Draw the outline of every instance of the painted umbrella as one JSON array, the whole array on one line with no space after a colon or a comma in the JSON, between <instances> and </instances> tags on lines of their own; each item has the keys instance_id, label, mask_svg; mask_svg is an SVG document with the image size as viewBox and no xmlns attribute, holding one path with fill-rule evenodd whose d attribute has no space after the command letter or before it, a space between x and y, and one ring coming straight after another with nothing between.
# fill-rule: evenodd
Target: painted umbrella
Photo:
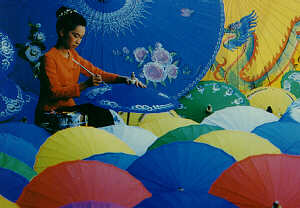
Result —
<instances>
[{"instance_id":1,"label":"painted umbrella","mask_svg":"<svg viewBox=\"0 0 300 208\"><path fill-rule=\"evenodd\" d=\"M183 141L192 141L204 134L208 133L212 131L222 130L223 128L216 126L215 126L203 124L201 125L190 125L182 127L177 128L168 132L162 136L157 139L148 149L149 150L159 147L162 145L167 144L172 142Z\"/></svg>"},{"instance_id":2,"label":"painted umbrella","mask_svg":"<svg viewBox=\"0 0 300 208\"><path fill-rule=\"evenodd\" d=\"M241 93L238 89L232 86L225 83L214 81L200 81L196 86L196 87L183 97L179 99L181 106L176 111L178 114L185 118L191 119L195 121L200 122L206 117L212 113L218 110L222 109L226 107L242 105L245 106L249 105L249 102L245 95Z\"/></svg>"},{"instance_id":3,"label":"painted umbrella","mask_svg":"<svg viewBox=\"0 0 300 208\"><path fill-rule=\"evenodd\" d=\"M259 126L255 128L252 132L253 133L270 141L270 142L281 150L281 152L287 154L300 155L300 123L290 122L270 122L272 123L267 123Z\"/></svg>"},{"instance_id":4,"label":"painted umbrella","mask_svg":"<svg viewBox=\"0 0 300 208\"><path fill-rule=\"evenodd\" d=\"M130 154L135 154L135 152L125 143L119 139L115 136L103 130L91 127L87 127L79 126L65 129L57 132L48 138L42 145L37 155L36 156L36 160L34 165L34 169L39 173L43 170L48 167L65 161L69 161L83 159L93 155L102 153L111 152L122 152Z\"/></svg>"},{"instance_id":5,"label":"painted umbrella","mask_svg":"<svg viewBox=\"0 0 300 208\"><path fill-rule=\"evenodd\" d=\"M64 206L74 202L87 201L94 200L94 201L114 203L126 207L133 207L146 198L151 197L151 193L144 187L140 181L135 178L126 171L118 168L112 165L96 161L79 161L64 162L48 168L33 179L25 188L16 203L23 208L36 207L51 208Z\"/></svg>"},{"instance_id":6,"label":"painted umbrella","mask_svg":"<svg viewBox=\"0 0 300 208\"><path fill-rule=\"evenodd\" d=\"M282 154L269 154L265 155L260 155L252 156L237 162L227 169L221 175L212 185L209 191L213 195L221 197L233 203L239 207L248 208L258 207L263 208L270 208L277 201L281 207L299 207L300 203L299 192L300 178L299 174L300 168L299 164L300 156L294 156Z\"/></svg>"},{"instance_id":7,"label":"painted umbrella","mask_svg":"<svg viewBox=\"0 0 300 208\"><path fill-rule=\"evenodd\" d=\"M300 72L295 70L291 70L291 71L286 72L282 78L281 83L281 88L282 88L292 93L296 98L300 98Z\"/></svg>"},{"instance_id":8,"label":"painted umbrella","mask_svg":"<svg viewBox=\"0 0 300 208\"><path fill-rule=\"evenodd\" d=\"M161 146L145 153L145 154L136 160L128 169L129 172L143 183L148 190L153 194L153 200L158 197L162 203L160 207L206 207L207 204L213 203L212 198L203 196L207 194L211 185L219 176L223 171L232 165L236 161L230 155L219 149L206 144L191 142L176 142Z\"/></svg>"},{"instance_id":9,"label":"painted umbrella","mask_svg":"<svg viewBox=\"0 0 300 208\"><path fill-rule=\"evenodd\" d=\"M300 123L300 99L298 99L295 101L289 106L288 107L286 111L280 119L279 121L282 122L295 122Z\"/></svg>"}]
</instances>

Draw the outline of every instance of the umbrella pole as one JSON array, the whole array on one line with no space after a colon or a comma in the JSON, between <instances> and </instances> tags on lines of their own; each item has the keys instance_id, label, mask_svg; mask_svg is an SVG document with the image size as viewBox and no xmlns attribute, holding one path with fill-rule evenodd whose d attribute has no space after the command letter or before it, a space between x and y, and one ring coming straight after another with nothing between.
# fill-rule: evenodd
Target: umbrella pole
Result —
<instances>
[{"instance_id":1,"label":"umbrella pole","mask_svg":"<svg viewBox=\"0 0 300 208\"><path fill-rule=\"evenodd\" d=\"M126 124L129 125L130 117L130 112L128 112L127 115L127 119Z\"/></svg>"}]
</instances>

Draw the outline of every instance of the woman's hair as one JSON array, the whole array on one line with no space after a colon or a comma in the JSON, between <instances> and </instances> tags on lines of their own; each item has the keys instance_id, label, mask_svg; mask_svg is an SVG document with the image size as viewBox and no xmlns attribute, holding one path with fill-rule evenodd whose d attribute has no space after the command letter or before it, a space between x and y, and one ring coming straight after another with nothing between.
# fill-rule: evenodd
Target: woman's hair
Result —
<instances>
[{"instance_id":1,"label":"woman's hair","mask_svg":"<svg viewBox=\"0 0 300 208\"><path fill-rule=\"evenodd\" d=\"M70 31L75 29L78 25L80 25L85 27L87 23L86 22L85 18L75 10L73 9L62 6L56 12L56 19L57 17L56 27L57 35L62 30L66 33Z\"/></svg>"}]
</instances>

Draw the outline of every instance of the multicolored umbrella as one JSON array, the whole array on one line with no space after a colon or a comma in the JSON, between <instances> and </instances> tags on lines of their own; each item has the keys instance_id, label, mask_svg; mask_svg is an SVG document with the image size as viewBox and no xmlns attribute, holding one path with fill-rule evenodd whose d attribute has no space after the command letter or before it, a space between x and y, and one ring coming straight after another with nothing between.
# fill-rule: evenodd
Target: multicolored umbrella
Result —
<instances>
[{"instance_id":1,"label":"multicolored umbrella","mask_svg":"<svg viewBox=\"0 0 300 208\"><path fill-rule=\"evenodd\" d=\"M300 99L298 99L295 101L289 106L288 107L286 111L280 119L279 121L282 122L286 122L284 121L291 122L296 122L300 123Z\"/></svg>"},{"instance_id":2,"label":"multicolored umbrella","mask_svg":"<svg viewBox=\"0 0 300 208\"><path fill-rule=\"evenodd\" d=\"M221 82L213 81L200 81L196 86L196 87L183 97L179 99L181 106L176 111L178 114L185 118L191 119L195 121L200 122L206 117L212 113L223 108L232 106L243 105L249 105L249 102L245 95L241 93L238 89L230 85Z\"/></svg>"},{"instance_id":3,"label":"multicolored umbrella","mask_svg":"<svg viewBox=\"0 0 300 208\"><path fill-rule=\"evenodd\" d=\"M225 18L225 31L220 49L218 53L214 64L206 75L205 79L223 81L236 87L246 93L254 88L264 86L280 87L280 82L283 75L290 70L295 70L295 64L299 54L299 23L300 19L299 12L299 0L289 0L285 2L280 0L266 1L255 0L248 2L243 2L243 6L239 0L224 0Z\"/></svg>"},{"instance_id":4,"label":"multicolored umbrella","mask_svg":"<svg viewBox=\"0 0 300 208\"><path fill-rule=\"evenodd\" d=\"M280 119L273 114L259 108L251 106L233 106L231 107L227 107L221 110L215 112L209 116L204 119L200 124L205 124L219 126L225 129L230 130L239 130L243 131L250 132L256 127L265 123L277 121Z\"/></svg>"},{"instance_id":5,"label":"multicolored umbrella","mask_svg":"<svg viewBox=\"0 0 300 208\"><path fill-rule=\"evenodd\" d=\"M296 155L300 155L300 137L299 139L300 131L300 123L290 122L270 122L272 123L267 123L259 126L255 128L252 132L253 133L268 140L273 144L280 149L282 153Z\"/></svg>"},{"instance_id":6,"label":"multicolored umbrella","mask_svg":"<svg viewBox=\"0 0 300 208\"><path fill-rule=\"evenodd\" d=\"M1 183L0 190L0 194L9 200L15 202L19 197L24 188L28 183L28 180L24 177L8 169L2 168L0 166L0 185Z\"/></svg>"},{"instance_id":7,"label":"multicolored umbrella","mask_svg":"<svg viewBox=\"0 0 300 208\"><path fill-rule=\"evenodd\" d=\"M139 124L139 126L150 131L155 135L158 137L159 137L165 134L170 131L180 127L191 125L195 125L198 124L198 123L190 119L186 119L178 117L165 117L163 118L151 120L142 120Z\"/></svg>"},{"instance_id":8,"label":"multicolored umbrella","mask_svg":"<svg viewBox=\"0 0 300 208\"><path fill-rule=\"evenodd\" d=\"M151 193L149 193L142 183L127 172L112 165L103 163L96 161L72 161L70 162L65 162L48 168L33 179L26 187L17 201L17 204L23 208L36 207L51 208L64 206L74 202L78 202L94 200L94 201L114 203L126 207L133 207L146 198L151 197Z\"/></svg>"},{"instance_id":9,"label":"multicolored umbrella","mask_svg":"<svg viewBox=\"0 0 300 208\"><path fill-rule=\"evenodd\" d=\"M300 98L300 72L298 71L292 70L287 72L283 75L283 76L281 80L281 88L282 88L292 93L296 98Z\"/></svg>"},{"instance_id":10,"label":"multicolored umbrella","mask_svg":"<svg viewBox=\"0 0 300 208\"><path fill-rule=\"evenodd\" d=\"M199 137L200 135L208 133L212 131L222 130L223 128L217 126L213 126L204 124L202 125L190 125L182 127L177 128L168 132L162 136L157 139L147 150L151 150L165 144L178 141L192 141Z\"/></svg>"},{"instance_id":11,"label":"multicolored umbrella","mask_svg":"<svg viewBox=\"0 0 300 208\"><path fill-rule=\"evenodd\" d=\"M234 158L220 149L204 144L186 141L188 142L177 142L164 145L147 152L139 158L128 168L128 172L140 180L153 195L153 200L158 197L162 203L160 207L206 207L206 201L211 204L215 202L210 200L213 198L207 196L207 193L211 185L221 173L235 162Z\"/></svg>"},{"instance_id":12,"label":"multicolored umbrella","mask_svg":"<svg viewBox=\"0 0 300 208\"><path fill-rule=\"evenodd\" d=\"M38 151L32 144L19 137L17 137L11 134L7 133L0 133L0 152L6 153L6 154L15 158L23 162L29 166L29 167L33 167L35 159L35 157Z\"/></svg>"},{"instance_id":13,"label":"multicolored umbrella","mask_svg":"<svg viewBox=\"0 0 300 208\"><path fill-rule=\"evenodd\" d=\"M65 129L57 132L51 136L42 144L38 153L36 156L36 160L34 165L34 169L39 173L46 168L64 161L67 161L83 159L93 155L102 153L111 152L122 152L130 154L135 154L135 152L125 143L119 139L115 136L103 130L91 127L87 127L79 126Z\"/></svg>"},{"instance_id":14,"label":"multicolored umbrella","mask_svg":"<svg viewBox=\"0 0 300 208\"><path fill-rule=\"evenodd\" d=\"M27 16L20 18L10 19L3 18L12 24L16 21L26 22L28 17L33 23L41 23L46 35L46 45L55 44L53 36L56 37L55 26L55 11L62 5L75 9L85 17L88 21L86 36L79 49L79 53L96 65L108 71L128 76L133 72L143 83L148 83L148 87L174 98L180 97L191 89L205 74L213 62L220 45L224 29L224 9L222 1L218 0L192 2L187 0L182 0L175 3L171 0L159 1L148 0L144 1L137 0L105 1L76 0L56 1L46 0L42 2L36 1L25 2L21 12ZM141 90L135 89L136 100L146 98ZM205 48L205 53L198 49ZM17 80L21 78L13 77Z\"/></svg>"},{"instance_id":15,"label":"multicolored umbrella","mask_svg":"<svg viewBox=\"0 0 300 208\"><path fill-rule=\"evenodd\" d=\"M153 133L147 130L140 127L135 126L119 125L110 125L112 126L108 126L100 128L114 135L120 139L124 142L135 151L138 156L140 156L144 154L149 146L158 138Z\"/></svg>"},{"instance_id":16,"label":"multicolored umbrella","mask_svg":"<svg viewBox=\"0 0 300 208\"><path fill-rule=\"evenodd\" d=\"M37 175L35 171L23 162L5 153L1 152L0 153L0 167L6 169L10 170L24 177L29 181L35 176Z\"/></svg>"},{"instance_id":17,"label":"multicolored umbrella","mask_svg":"<svg viewBox=\"0 0 300 208\"><path fill-rule=\"evenodd\" d=\"M1 208L18 208L20 207L16 204L8 200L2 196L0 194L0 204Z\"/></svg>"},{"instance_id":18,"label":"multicolored umbrella","mask_svg":"<svg viewBox=\"0 0 300 208\"><path fill-rule=\"evenodd\" d=\"M111 164L115 166L124 170L128 170L127 169L138 157L139 156L129 154L121 153L102 153L104 154L99 154L93 155L89 157L84 159L85 160L94 160L106 163Z\"/></svg>"},{"instance_id":19,"label":"multicolored umbrella","mask_svg":"<svg viewBox=\"0 0 300 208\"><path fill-rule=\"evenodd\" d=\"M61 208L123 208L125 207L121 206L111 203L108 203L92 201L89 201L85 202L78 202L72 203L68 205L60 207Z\"/></svg>"},{"instance_id":20,"label":"multicolored umbrella","mask_svg":"<svg viewBox=\"0 0 300 208\"><path fill-rule=\"evenodd\" d=\"M280 88L266 87L261 87L251 90L247 95L247 97L250 103L250 105L256 107L261 108L276 115L276 116L281 117L284 113L289 105L294 102L296 98L293 94L286 90Z\"/></svg>"},{"instance_id":21,"label":"multicolored umbrella","mask_svg":"<svg viewBox=\"0 0 300 208\"><path fill-rule=\"evenodd\" d=\"M299 192L300 177L299 174L300 168L299 164L300 156L294 156L282 154L270 154L268 155L258 155L249 157L232 165L231 167L224 171L221 175L212 185L209 191L213 195L221 197L231 202L240 207L247 208L259 207L262 208L268 208L272 207L273 203L277 201L283 207L299 207L300 203Z\"/></svg>"},{"instance_id":22,"label":"multicolored umbrella","mask_svg":"<svg viewBox=\"0 0 300 208\"><path fill-rule=\"evenodd\" d=\"M242 131L234 130L222 130L218 131L215 131L202 135L194 141L196 142L205 143L210 145L221 149L227 153L231 155L238 161L245 159L249 156L263 154L279 154L282 152L277 147L267 140L261 137L251 133Z\"/></svg>"},{"instance_id":23,"label":"multicolored umbrella","mask_svg":"<svg viewBox=\"0 0 300 208\"><path fill-rule=\"evenodd\" d=\"M8 133L14 135L23 139L31 143L35 148L39 149L40 147L46 140L51 134L44 129L36 125L22 122L9 122L0 125L0 132L4 133Z\"/></svg>"}]
</instances>

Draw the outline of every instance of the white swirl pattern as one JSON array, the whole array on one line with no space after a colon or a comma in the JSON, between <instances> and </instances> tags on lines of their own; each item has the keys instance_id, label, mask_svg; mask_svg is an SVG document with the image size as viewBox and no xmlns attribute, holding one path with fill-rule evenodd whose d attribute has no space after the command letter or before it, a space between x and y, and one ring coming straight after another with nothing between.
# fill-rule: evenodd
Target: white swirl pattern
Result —
<instances>
[{"instance_id":1,"label":"white swirl pattern","mask_svg":"<svg viewBox=\"0 0 300 208\"><path fill-rule=\"evenodd\" d=\"M1 70L5 72L6 71L8 70L11 65L11 64L14 60L14 57L15 51L14 47L9 38L9 37L0 32L0 58L1 64L0 62L1 68Z\"/></svg>"}]
</instances>

